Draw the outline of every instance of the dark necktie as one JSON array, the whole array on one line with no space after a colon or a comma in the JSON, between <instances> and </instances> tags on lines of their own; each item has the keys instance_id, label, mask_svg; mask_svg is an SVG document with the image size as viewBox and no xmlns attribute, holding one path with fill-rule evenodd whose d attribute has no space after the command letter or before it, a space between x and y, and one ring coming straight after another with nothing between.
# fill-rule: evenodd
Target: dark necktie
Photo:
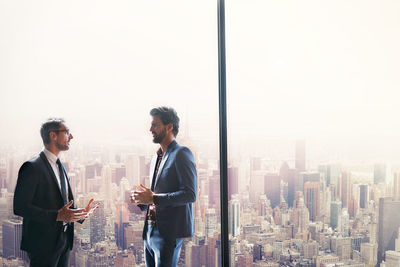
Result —
<instances>
[{"instance_id":1,"label":"dark necktie","mask_svg":"<svg viewBox=\"0 0 400 267\"><path fill-rule=\"evenodd\" d=\"M62 165L59 159L58 158L56 162L59 168L60 177L61 191L64 203L64 205L66 205L68 201L67 202L67 197L66 186L65 177Z\"/></svg>"}]
</instances>

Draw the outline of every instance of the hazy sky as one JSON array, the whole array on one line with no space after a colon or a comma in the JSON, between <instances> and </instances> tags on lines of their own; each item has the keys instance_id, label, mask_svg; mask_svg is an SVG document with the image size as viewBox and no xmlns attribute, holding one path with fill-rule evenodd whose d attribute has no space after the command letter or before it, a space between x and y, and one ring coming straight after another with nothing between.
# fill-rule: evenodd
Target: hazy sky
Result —
<instances>
[{"instance_id":1,"label":"hazy sky","mask_svg":"<svg viewBox=\"0 0 400 267\"><path fill-rule=\"evenodd\" d=\"M0 1L0 144L32 142L39 140L38 125L48 116L61 116L67 119L74 133L81 141L118 142L138 140L147 135L150 119L148 113L153 106L164 104L176 107L184 123L189 125L190 135L203 140L218 140L217 11L216 1L62 1ZM226 1L227 81L229 120L228 125L230 146L255 148L264 140L291 140L305 138L312 149L328 155L334 151L344 156L369 154L372 158L383 159L400 158L398 110L400 95L400 16L400 3L396 1L247 1Z\"/></svg>"}]
</instances>

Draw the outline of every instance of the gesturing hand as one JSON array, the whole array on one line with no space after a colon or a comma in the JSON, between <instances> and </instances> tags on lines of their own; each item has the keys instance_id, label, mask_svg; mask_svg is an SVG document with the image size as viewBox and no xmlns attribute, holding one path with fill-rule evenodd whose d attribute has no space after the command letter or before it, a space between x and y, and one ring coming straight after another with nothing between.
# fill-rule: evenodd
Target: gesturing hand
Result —
<instances>
[{"instance_id":1,"label":"gesturing hand","mask_svg":"<svg viewBox=\"0 0 400 267\"><path fill-rule=\"evenodd\" d=\"M95 199L90 199L90 200L87 205L85 209L83 210L86 212L87 212L86 218L92 216L94 212L100 205L100 203L97 203L93 205L92 204L94 200Z\"/></svg>"},{"instance_id":2,"label":"gesturing hand","mask_svg":"<svg viewBox=\"0 0 400 267\"><path fill-rule=\"evenodd\" d=\"M148 205L149 204L153 204L153 192L150 190L151 189L146 187L142 184L140 184L140 188L136 188L138 189L133 192L132 202L138 204Z\"/></svg>"},{"instance_id":3,"label":"gesturing hand","mask_svg":"<svg viewBox=\"0 0 400 267\"><path fill-rule=\"evenodd\" d=\"M71 222L75 222L79 220L84 219L87 215L89 213L84 210L86 209L70 209L73 203L73 200L72 200L64 206L58 211L57 218L56 220L58 221Z\"/></svg>"}]
</instances>

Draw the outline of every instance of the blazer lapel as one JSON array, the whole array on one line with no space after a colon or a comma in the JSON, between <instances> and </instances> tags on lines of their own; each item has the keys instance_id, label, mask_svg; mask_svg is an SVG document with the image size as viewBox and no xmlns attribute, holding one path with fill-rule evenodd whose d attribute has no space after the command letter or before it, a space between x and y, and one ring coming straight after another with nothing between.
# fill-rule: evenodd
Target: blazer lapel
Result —
<instances>
[{"instance_id":1,"label":"blazer lapel","mask_svg":"<svg viewBox=\"0 0 400 267\"><path fill-rule=\"evenodd\" d=\"M169 156L169 152L168 149L163 157L159 167L155 183L154 188L156 188L158 180L165 164Z\"/></svg>"},{"instance_id":2,"label":"blazer lapel","mask_svg":"<svg viewBox=\"0 0 400 267\"><path fill-rule=\"evenodd\" d=\"M49 172L51 177L52 177L55 184L57 188L59 193L60 193L60 197L62 198L61 190L59 184L52 168L50 164L47 159L47 158L43 152L42 153L41 151L40 156L43 161Z\"/></svg>"},{"instance_id":3,"label":"blazer lapel","mask_svg":"<svg viewBox=\"0 0 400 267\"><path fill-rule=\"evenodd\" d=\"M150 186L151 187L153 181L155 168L156 167L157 155L157 154L153 156L151 161L150 164L150 170L149 174Z\"/></svg>"}]
</instances>

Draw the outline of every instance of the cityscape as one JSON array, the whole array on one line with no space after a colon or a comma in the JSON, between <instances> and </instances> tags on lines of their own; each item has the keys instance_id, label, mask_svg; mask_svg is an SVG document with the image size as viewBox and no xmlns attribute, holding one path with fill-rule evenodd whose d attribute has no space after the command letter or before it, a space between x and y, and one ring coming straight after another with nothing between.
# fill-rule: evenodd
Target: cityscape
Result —
<instances>
[{"instance_id":1,"label":"cityscape","mask_svg":"<svg viewBox=\"0 0 400 267\"><path fill-rule=\"evenodd\" d=\"M232 267L262 266L329 267L400 267L400 151L398 113L400 57L399 18L400 6L397 1L322 1L312 0L293 3L286 1L226 1L226 58L228 157L228 190L230 261ZM145 266L142 235L145 214L129 201L131 192L140 182L149 187L149 161L158 148L151 140L149 132L150 118L148 113L152 107L167 105L176 109L182 121L177 141L191 149L197 165L198 193L194 206L195 236L184 240L178 266L221 267L220 183L218 131L218 26L216 1L94 1L0 1L0 130L0 266L29 266L28 257L20 248L22 220L13 214L13 194L20 165L41 152L42 144L38 132L40 124L50 115L65 118L74 136L70 150L60 155L67 168L76 205L82 207L92 198L101 205L94 215L80 224L76 222L74 245L70 259L70 267L118 266Z\"/></svg>"},{"instance_id":2,"label":"cityscape","mask_svg":"<svg viewBox=\"0 0 400 267\"><path fill-rule=\"evenodd\" d=\"M307 144L303 139L294 142L292 159L287 161L256 156L231 159L228 170L228 179L230 255L231 266L294 266L309 267L348 266L356 267L371 266L400 266L400 202L400 166L377 163L347 166L345 162L319 164L316 168L307 166ZM150 143L148 148L91 146L73 148L61 156L67 167L76 202L82 207L91 197L102 204L93 216L82 224L76 224L74 247L70 259L70 265L82 267L107 266L145 266L142 235L144 215L130 200L131 190L140 183L149 186L149 163L155 146ZM195 237L185 239L178 266L220 267L220 202L218 157L208 157L197 148L196 142L184 135L178 142L191 148L195 156L198 178L198 196L194 205L195 225ZM18 169L24 161L35 155L34 151L22 151L9 148L0 152L0 181L1 191L0 206L2 266L27 266L28 256L19 249L22 227L21 217L13 215L12 200Z\"/></svg>"}]
</instances>

